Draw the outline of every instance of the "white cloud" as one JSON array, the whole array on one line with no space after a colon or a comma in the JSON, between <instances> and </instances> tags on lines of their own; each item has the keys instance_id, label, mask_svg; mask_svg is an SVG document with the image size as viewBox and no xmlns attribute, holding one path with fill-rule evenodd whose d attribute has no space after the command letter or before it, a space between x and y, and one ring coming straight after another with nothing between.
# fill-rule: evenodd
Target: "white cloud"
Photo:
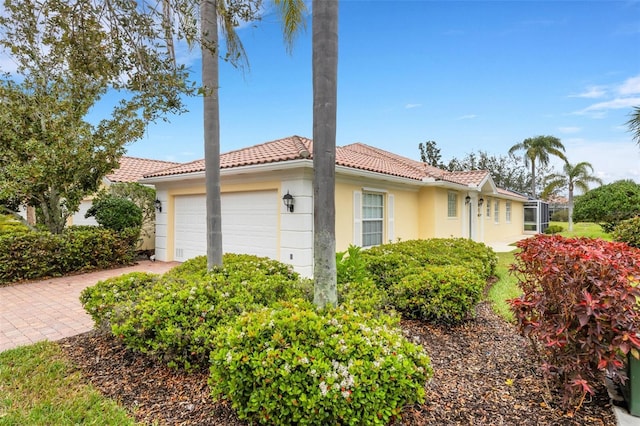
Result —
<instances>
[{"instance_id":1,"label":"white cloud","mask_svg":"<svg viewBox=\"0 0 640 426\"><path fill-rule=\"evenodd\" d=\"M565 134L570 134L579 133L582 129L583 128L572 126L568 126L564 127L560 127L559 126L558 131Z\"/></svg>"},{"instance_id":2,"label":"white cloud","mask_svg":"<svg viewBox=\"0 0 640 426\"><path fill-rule=\"evenodd\" d=\"M566 149L566 153L571 163L575 163L585 161L591 163L594 169L594 173L606 183L610 183L622 179L631 179L640 184L640 150L637 145L630 140L601 141L589 140L581 138L568 138L562 140ZM561 162L553 160L553 164L557 170L561 170Z\"/></svg>"},{"instance_id":3,"label":"white cloud","mask_svg":"<svg viewBox=\"0 0 640 426\"><path fill-rule=\"evenodd\" d=\"M405 109L409 109L418 108L422 106L422 104L416 103L410 103L405 105Z\"/></svg>"},{"instance_id":4,"label":"white cloud","mask_svg":"<svg viewBox=\"0 0 640 426\"><path fill-rule=\"evenodd\" d=\"M618 88L618 92L622 95L631 95L640 94L640 75L633 77L629 78Z\"/></svg>"},{"instance_id":5,"label":"white cloud","mask_svg":"<svg viewBox=\"0 0 640 426\"><path fill-rule=\"evenodd\" d=\"M569 97L586 98L592 99L599 98L605 96L607 92L605 86L588 86L584 92L576 94L569 95Z\"/></svg>"},{"instance_id":6,"label":"white cloud","mask_svg":"<svg viewBox=\"0 0 640 426\"><path fill-rule=\"evenodd\" d=\"M457 120L462 120L473 119L477 117L477 115L473 114L467 114L469 115L464 115L457 118Z\"/></svg>"}]
</instances>

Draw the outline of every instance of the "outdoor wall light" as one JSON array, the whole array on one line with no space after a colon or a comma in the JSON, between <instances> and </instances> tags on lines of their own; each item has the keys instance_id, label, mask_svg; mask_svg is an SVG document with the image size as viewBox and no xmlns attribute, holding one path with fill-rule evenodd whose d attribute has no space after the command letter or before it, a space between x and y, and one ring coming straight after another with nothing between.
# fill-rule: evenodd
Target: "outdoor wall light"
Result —
<instances>
[{"instance_id":1,"label":"outdoor wall light","mask_svg":"<svg viewBox=\"0 0 640 426\"><path fill-rule=\"evenodd\" d=\"M469 204L471 200L471 198L468 194L465 198L465 204Z\"/></svg>"},{"instance_id":2,"label":"outdoor wall light","mask_svg":"<svg viewBox=\"0 0 640 426\"><path fill-rule=\"evenodd\" d=\"M155 207L155 208L158 212L162 212L162 204L160 200L158 199L156 199L154 203Z\"/></svg>"},{"instance_id":3,"label":"outdoor wall light","mask_svg":"<svg viewBox=\"0 0 640 426\"><path fill-rule=\"evenodd\" d=\"M287 190L287 194L284 195L282 199L283 199L284 204L289 212L294 212L294 197Z\"/></svg>"},{"instance_id":4,"label":"outdoor wall light","mask_svg":"<svg viewBox=\"0 0 640 426\"><path fill-rule=\"evenodd\" d=\"M481 208L483 206L484 200L485 199L481 198L478 201L478 207Z\"/></svg>"}]
</instances>

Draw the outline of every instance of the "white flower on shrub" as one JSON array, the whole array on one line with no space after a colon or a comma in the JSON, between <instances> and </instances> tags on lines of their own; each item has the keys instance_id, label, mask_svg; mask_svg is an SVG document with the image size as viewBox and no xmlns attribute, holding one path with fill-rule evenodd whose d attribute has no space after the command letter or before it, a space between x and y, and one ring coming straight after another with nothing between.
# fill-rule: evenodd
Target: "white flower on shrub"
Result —
<instances>
[{"instance_id":1,"label":"white flower on shrub","mask_svg":"<svg viewBox=\"0 0 640 426\"><path fill-rule=\"evenodd\" d=\"M324 396L327 394L328 390L328 388L326 382L322 381L321 381L319 385L320 391L322 396Z\"/></svg>"}]
</instances>

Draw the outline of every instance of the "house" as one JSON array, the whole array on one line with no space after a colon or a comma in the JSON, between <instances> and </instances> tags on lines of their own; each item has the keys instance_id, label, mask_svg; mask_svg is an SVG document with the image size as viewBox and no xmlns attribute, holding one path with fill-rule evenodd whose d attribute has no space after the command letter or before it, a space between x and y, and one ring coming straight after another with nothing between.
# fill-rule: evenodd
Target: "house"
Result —
<instances>
[{"instance_id":1,"label":"house","mask_svg":"<svg viewBox=\"0 0 640 426\"><path fill-rule=\"evenodd\" d=\"M368 247L391 241L438 237L462 237L484 242L500 241L523 234L523 207L526 197L496 187L487 171L449 172L361 143L336 148L336 250L343 251L351 244ZM301 136L292 136L220 155L223 250L227 252L247 253L270 257L292 265L301 274L311 277L313 265L313 142ZM206 253L205 196L204 159L146 174L141 183L155 185L162 210L156 216L156 259L164 261L182 261ZM294 203L291 208L284 205L283 198L289 198Z\"/></svg>"},{"instance_id":2,"label":"house","mask_svg":"<svg viewBox=\"0 0 640 426\"><path fill-rule=\"evenodd\" d=\"M123 156L119 162L119 168L104 177L101 186L103 188L107 188L115 183L125 183L136 182L143 178L144 175L153 172L178 165L179 163L165 161ZM68 225L98 225L94 217L85 218L86 211L92 206L93 195L82 200L79 207L79 211L73 214L69 219Z\"/></svg>"}]
</instances>

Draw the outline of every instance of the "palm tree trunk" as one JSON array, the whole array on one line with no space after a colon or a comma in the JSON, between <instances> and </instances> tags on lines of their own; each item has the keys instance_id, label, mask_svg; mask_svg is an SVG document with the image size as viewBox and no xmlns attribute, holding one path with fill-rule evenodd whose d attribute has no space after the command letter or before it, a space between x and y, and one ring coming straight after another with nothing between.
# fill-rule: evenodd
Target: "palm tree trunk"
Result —
<instances>
[{"instance_id":1,"label":"palm tree trunk","mask_svg":"<svg viewBox=\"0 0 640 426\"><path fill-rule=\"evenodd\" d=\"M335 228L335 171L336 137L338 30L338 0L313 0L312 8L313 86L313 131L314 199L314 304L319 307L337 304L337 290Z\"/></svg>"},{"instance_id":2,"label":"palm tree trunk","mask_svg":"<svg viewBox=\"0 0 640 426\"><path fill-rule=\"evenodd\" d=\"M532 199L536 199L536 176L535 159L531 159L531 164L532 168L531 173L531 193Z\"/></svg>"},{"instance_id":3,"label":"palm tree trunk","mask_svg":"<svg viewBox=\"0 0 640 426\"><path fill-rule=\"evenodd\" d=\"M209 269L222 264L221 200L220 195L220 133L218 89L219 81L218 46L218 28L217 5L216 0L201 0L202 61L202 84L204 88L204 135L206 203L207 255L207 265ZM211 46L216 50L212 54Z\"/></svg>"},{"instance_id":4,"label":"palm tree trunk","mask_svg":"<svg viewBox=\"0 0 640 426\"><path fill-rule=\"evenodd\" d=\"M572 217L574 205L573 201L574 195L573 193L574 189L573 185L570 181L568 191L568 229L570 232L573 231L573 221Z\"/></svg>"}]
</instances>

